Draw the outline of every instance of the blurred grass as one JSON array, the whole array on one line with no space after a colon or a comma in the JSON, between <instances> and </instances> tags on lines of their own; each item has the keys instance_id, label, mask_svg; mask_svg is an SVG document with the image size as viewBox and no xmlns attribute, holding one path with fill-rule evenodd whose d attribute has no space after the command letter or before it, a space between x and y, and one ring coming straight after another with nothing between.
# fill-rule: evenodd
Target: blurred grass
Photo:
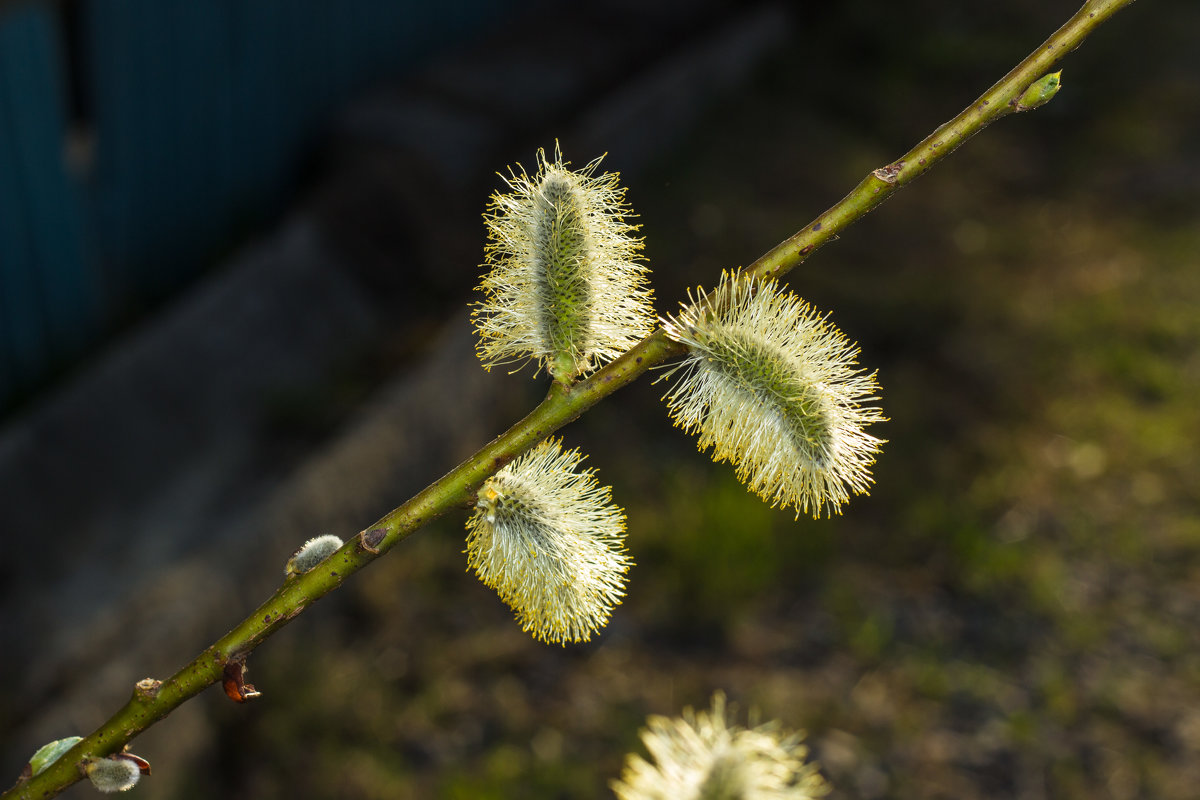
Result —
<instances>
[{"instance_id":1,"label":"blurred grass","mask_svg":"<svg viewBox=\"0 0 1200 800\"><path fill-rule=\"evenodd\" d=\"M1200 418L1200 234L1193 186L1181 188L1171 170L1198 154L1180 149L1186 130L1197 130L1196 86L1179 79L1187 53L1165 54L1144 69L1163 80L1139 83L1127 70L1102 72L1121 100L1088 82L1100 59L1122 57L1112 42L1069 64L1063 92L1044 110L994 127L796 271L790 283L863 345L863 364L878 369L889 422L875 431L890 440L876 469L877 488L832 521L795 520L760 503L670 426L656 401L663 385L633 387L564 432L569 445L581 445L628 512L633 569L628 597L598 642L570 649L540 646L518 630L500 601L463 571L460 520L445 520L346 586L342 604L304 617L255 658L253 678L287 701L228 711L211 778L198 778L187 797L603 798L646 713L676 714L684 704L705 705L713 689L807 731L837 798L1193 798L1200 783ZM715 109L688 142L630 190L645 227L661 310L673 307L684 288L754 258L953 111L957 81L974 85L961 102L995 77L959 76L943 91L917 90L939 70L978 62L1005 43L1001 30L970 45L911 40L927 72L856 73L854 100L810 78L821 51L774 63L755 88ZM1113 26L1147 24L1130 13Z\"/></svg>"}]
</instances>

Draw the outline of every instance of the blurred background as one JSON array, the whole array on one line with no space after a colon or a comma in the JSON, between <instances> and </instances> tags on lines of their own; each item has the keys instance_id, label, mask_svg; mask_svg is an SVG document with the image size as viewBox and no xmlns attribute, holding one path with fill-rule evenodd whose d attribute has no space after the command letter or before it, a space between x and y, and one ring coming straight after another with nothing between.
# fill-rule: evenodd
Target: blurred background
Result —
<instances>
[{"instance_id":1,"label":"blurred background","mask_svg":"<svg viewBox=\"0 0 1200 800\"><path fill-rule=\"evenodd\" d=\"M482 257L481 213L502 169L556 142L578 166L606 152L643 224L660 314L674 310L686 289L755 259L975 99L1079 8L1078 0L968 4L938 0L823 3L446 1L435 4L373 0L64 0L0 6L0 613L0 784L7 786L41 743L90 731L125 701L135 680L167 677L271 593L293 549L317 533L352 536L508 426L544 394L545 380L480 369L467 316ZM437 520L256 650L249 678L265 696L242 707L210 689L133 742L155 772L134 791L147 798L604 798L647 713L675 714L723 689L738 707L804 730L836 798L1193 798L1200 781L1200 187L1200 6L1189 0L1156 0L1124 10L1066 60L1061 93L1043 109L999 122L807 261L789 282L862 346L862 364L878 372L887 422L874 490L828 521L768 509L668 423L657 386L643 379L562 431L627 511L632 569L627 599L596 641L563 649L522 634L496 595L465 572L463 511Z\"/></svg>"}]
</instances>

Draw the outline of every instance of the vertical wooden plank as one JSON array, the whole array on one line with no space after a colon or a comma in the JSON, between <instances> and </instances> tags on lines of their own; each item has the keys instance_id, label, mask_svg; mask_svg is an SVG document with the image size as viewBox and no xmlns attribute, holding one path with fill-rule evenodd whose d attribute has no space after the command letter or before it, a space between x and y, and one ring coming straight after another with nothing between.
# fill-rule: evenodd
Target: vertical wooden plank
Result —
<instances>
[{"instance_id":1,"label":"vertical wooden plank","mask_svg":"<svg viewBox=\"0 0 1200 800\"><path fill-rule=\"evenodd\" d=\"M204 255L200 232L206 228L218 203L204 195L209 186L202 173L206 156L197 153L196 138L183 120L195 120L188 105L192 98L182 93L195 88L195 82L180 75L205 67L194 62L197 34L188 27L198 16L187 14L188 0L90 0L84 10L87 69L95 102L96 147L94 181L95 209L106 261L123 293L127 306L136 309L162 296L194 274Z\"/></svg>"},{"instance_id":2,"label":"vertical wooden plank","mask_svg":"<svg viewBox=\"0 0 1200 800\"><path fill-rule=\"evenodd\" d=\"M294 15L295 31L290 58L293 64L289 94L295 104L295 118L304 132L302 139L309 139L313 129L319 122L320 110L332 102L337 90L332 62L332 42L340 19L352 12L353 1L335 4L324 3L319 0L302 0L303 14Z\"/></svg>"},{"instance_id":3,"label":"vertical wooden plank","mask_svg":"<svg viewBox=\"0 0 1200 800\"><path fill-rule=\"evenodd\" d=\"M362 80L361 67L362 59L358 52L358 45L362 40L356 36L357 31L365 26L364 14L358 5L347 3L339 7L333 5L334 11L327 21L328 51L326 68L330 85L330 101L336 103L338 98L348 87L356 85Z\"/></svg>"},{"instance_id":4,"label":"vertical wooden plank","mask_svg":"<svg viewBox=\"0 0 1200 800\"><path fill-rule=\"evenodd\" d=\"M225 2L197 2L190 0L182 5L181 23L187 35L181 37L179 52L181 69L175 91L179 109L176 119L176 136L187 172L181 180L180 193L183 198L195 198L194 206L204 211L195 218L190 236L196 243L197 253L207 259L231 237L229 150L231 118L229 100L231 89L229 51L229 9Z\"/></svg>"},{"instance_id":5,"label":"vertical wooden plank","mask_svg":"<svg viewBox=\"0 0 1200 800\"><path fill-rule=\"evenodd\" d=\"M162 146L166 167L154 185L169 213L161 222L165 251L152 257L160 271L168 251L171 269L164 277L165 289L186 281L202 269L228 233L228 208L223 130L227 123L222 97L227 91L223 37L227 28L226 9L221 3L186 0L156 0L163 28L152 44L152 61L161 65L162 83L153 93L162 122Z\"/></svg>"},{"instance_id":6,"label":"vertical wooden plank","mask_svg":"<svg viewBox=\"0 0 1200 800\"><path fill-rule=\"evenodd\" d=\"M21 174L20 154L15 139L16 115L21 111L7 87L19 81L19 65L10 65L8 58L0 61L0 342L3 346L5 371L0 388L0 404L29 383L49 353L36 291L34 254L27 221L28 212ZM0 26L0 54L6 53L9 43L20 37L21 23L13 13Z\"/></svg>"},{"instance_id":7,"label":"vertical wooden plank","mask_svg":"<svg viewBox=\"0 0 1200 800\"><path fill-rule=\"evenodd\" d=\"M313 73L320 67L321 55L313 50L313 40L318 34L311 22L311 9L322 0L287 0L286 6L276 6L277 23L282 34L282 74L278 86L282 103L281 116L282 125L275 129L274 146L280 154L279 176L281 192L290 189L299 158L312 141L313 133L312 123L314 106L321 101L314 93L320 89L313 79Z\"/></svg>"},{"instance_id":8,"label":"vertical wooden plank","mask_svg":"<svg viewBox=\"0 0 1200 800\"><path fill-rule=\"evenodd\" d=\"M135 293L148 286L156 295L189 273L229 230L256 225L277 211L296 180L300 160L312 148L330 111L378 74L407 64L456 35L470 21L456 18L462 0L417 4L378 0L205 0L87 0L89 59L87 73L94 76L97 136L96 199L105 254Z\"/></svg>"},{"instance_id":9,"label":"vertical wooden plank","mask_svg":"<svg viewBox=\"0 0 1200 800\"><path fill-rule=\"evenodd\" d=\"M64 155L66 122L63 68L50 6L38 5L25 8L12 23L20 23L13 32L17 38L0 49L9 77L7 91L20 110L14 117L14 138L20 154L21 178L27 198L39 288L54 358L59 359L78 352L95 333L100 319L100 289L85 250L79 188L67 173ZM11 80L20 71L19 81Z\"/></svg>"},{"instance_id":10,"label":"vertical wooden plank","mask_svg":"<svg viewBox=\"0 0 1200 800\"><path fill-rule=\"evenodd\" d=\"M16 176L20 176L20 158L13 131L16 109L6 91L0 88L0 340L3 344L7 369L7 384L0 387L0 403L8 400L18 391L31 383L48 356L49 350L36 288L35 271L36 266L29 229L24 188ZM6 24L0 31L0 49L13 34ZM8 84L9 66L0 63L0 74Z\"/></svg>"},{"instance_id":11,"label":"vertical wooden plank","mask_svg":"<svg viewBox=\"0 0 1200 800\"><path fill-rule=\"evenodd\" d=\"M259 223L278 200L284 161L277 145L283 134L285 108L282 96L285 45L282 20L286 15L285 0L243 0L232 7L231 79L233 84L234 127L231 169L238 214L245 224Z\"/></svg>"},{"instance_id":12,"label":"vertical wooden plank","mask_svg":"<svg viewBox=\"0 0 1200 800\"><path fill-rule=\"evenodd\" d=\"M10 12L0 25L0 128L0 230L0 269L5 274L0 281L0 314L4 319L7 384L12 388L0 391L0 405L18 385L30 385L64 360L78 353L97 332L101 318L100 284L85 244L81 189L67 171L63 152L65 129L65 86L53 7L32 4Z\"/></svg>"},{"instance_id":13,"label":"vertical wooden plank","mask_svg":"<svg viewBox=\"0 0 1200 800\"><path fill-rule=\"evenodd\" d=\"M138 171L141 130L128 124L138 101L138 90L132 78L139 71L134 52L136 33L132 20L137 11L134 0L93 0L82 5L81 16L84 67L81 71L90 81L86 89L92 98L95 145L92 179L92 215L98 251L107 285L118 316L138 307L138 287L133 265L137 251L136 202L129 173Z\"/></svg>"},{"instance_id":14,"label":"vertical wooden plank","mask_svg":"<svg viewBox=\"0 0 1200 800\"><path fill-rule=\"evenodd\" d=\"M137 103L122 122L122 130L139 141L141 150L136 161L125 165L125 175L133 201L131 212L138 229L132 265L141 294L156 300L180 283L192 257L188 242L178 240L178 216L195 212L174 190L181 170L172 117L175 107L172 91L178 65L175 52L180 34L177 18L180 0L137 0L133 5L135 12L129 20L134 27L133 50L137 72L120 76L137 88Z\"/></svg>"}]
</instances>

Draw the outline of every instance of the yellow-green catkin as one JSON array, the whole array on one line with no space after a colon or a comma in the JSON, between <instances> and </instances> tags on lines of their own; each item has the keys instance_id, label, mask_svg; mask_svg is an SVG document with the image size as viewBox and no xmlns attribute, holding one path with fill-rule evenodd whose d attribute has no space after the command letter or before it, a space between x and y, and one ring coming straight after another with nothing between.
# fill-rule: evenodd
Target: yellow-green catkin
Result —
<instances>
[{"instance_id":1,"label":"yellow-green catkin","mask_svg":"<svg viewBox=\"0 0 1200 800\"><path fill-rule=\"evenodd\" d=\"M677 426L699 435L699 449L713 448L713 460L733 462L739 479L767 502L818 516L839 512L851 493L865 493L872 481L869 470L883 441L865 432L866 425L885 420L879 408L869 405L878 389L874 374L867 374L855 367L859 349L822 315L772 280L755 284L724 272L716 290L687 304L679 314L663 321L667 335L688 347L688 355L670 374L678 379L664 399Z\"/></svg>"},{"instance_id":2,"label":"yellow-green catkin","mask_svg":"<svg viewBox=\"0 0 1200 800\"><path fill-rule=\"evenodd\" d=\"M728 723L724 695L718 691L713 697L711 711L694 712L688 707L680 718L650 717L640 736L653 761L634 754L629 755L620 780L613 782L612 787L619 800L814 800L828 794L829 786L819 774L817 766L806 761L808 750L802 743L803 735L786 731L776 722L748 729Z\"/></svg>"},{"instance_id":3,"label":"yellow-green catkin","mask_svg":"<svg viewBox=\"0 0 1200 800\"><path fill-rule=\"evenodd\" d=\"M582 456L576 451L563 451L558 440L546 440L502 469L481 486L474 515L467 521L467 565L513 609L521 628L543 642L558 643L584 641L605 624L624 594L624 577L632 563L624 548L624 511L612 504L610 488L600 486L591 470L577 471Z\"/></svg>"},{"instance_id":4,"label":"yellow-green catkin","mask_svg":"<svg viewBox=\"0 0 1200 800\"><path fill-rule=\"evenodd\" d=\"M485 216L488 237L484 265L488 270L479 287L485 296L472 315L479 338L477 351L485 367L533 360L563 384L619 356L652 331L655 320L647 266L640 260L641 240L633 235L638 227L626 221L631 215L616 173L595 174L600 158L573 172L556 146L553 162L539 149L536 174L530 177L519 164L504 177L510 191L494 193Z\"/></svg>"}]
</instances>

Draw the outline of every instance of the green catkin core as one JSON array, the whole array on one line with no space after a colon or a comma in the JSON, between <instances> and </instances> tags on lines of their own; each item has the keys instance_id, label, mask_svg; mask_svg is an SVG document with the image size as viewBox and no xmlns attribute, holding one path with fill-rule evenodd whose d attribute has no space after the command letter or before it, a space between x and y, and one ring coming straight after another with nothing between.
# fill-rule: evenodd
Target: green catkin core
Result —
<instances>
[{"instance_id":1,"label":"green catkin core","mask_svg":"<svg viewBox=\"0 0 1200 800\"><path fill-rule=\"evenodd\" d=\"M512 480L512 476L499 476L490 482L491 487L497 494L488 512L489 522L494 528L502 530L506 528L516 526L527 534L532 533L538 545L537 552L546 552L551 530L539 521L545 517L536 501L520 482Z\"/></svg>"},{"instance_id":2,"label":"green catkin core","mask_svg":"<svg viewBox=\"0 0 1200 800\"><path fill-rule=\"evenodd\" d=\"M495 477L489 484L497 494L490 508L488 521L496 532L495 536L506 538L504 531L514 528L522 532L521 539L531 540L529 557L540 557L555 550L553 543L556 533L553 527L544 521L547 516L541 504L523 482L514 479L512 475Z\"/></svg>"},{"instance_id":3,"label":"green catkin core","mask_svg":"<svg viewBox=\"0 0 1200 800\"><path fill-rule=\"evenodd\" d=\"M795 370L792 360L781 350L737 331L728 330L721 336L707 337L703 345L709 354L709 364L728 379L748 390L763 406L774 410L784 430L788 432L793 447L816 465L825 465L832 444L833 434L828 413L818 387L804 380Z\"/></svg>"},{"instance_id":4,"label":"green catkin core","mask_svg":"<svg viewBox=\"0 0 1200 800\"><path fill-rule=\"evenodd\" d=\"M745 781L742 775L739 761L735 756L727 755L715 759L697 793L697 800L735 800L744 796Z\"/></svg>"},{"instance_id":5,"label":"green catkin core","mask_svg":"<svg viewBox=\"0 0 1200 800\"><path fill-rule=\"evenodd\" d=\"M582 371L587 365L579 363L580 356L587 351L587 338L591 323L591 290L587 269L591 250L585 226L585 210L572 180L565 175L551 173L545 177L536 198L537 208L534 239L545 246L534 248L539 260L534 269L539 294L544 300L544 308L539 321L544 339L554 354L551 364L551 371L555 378L568 379Z\"/></svg>"}]
</instances>

